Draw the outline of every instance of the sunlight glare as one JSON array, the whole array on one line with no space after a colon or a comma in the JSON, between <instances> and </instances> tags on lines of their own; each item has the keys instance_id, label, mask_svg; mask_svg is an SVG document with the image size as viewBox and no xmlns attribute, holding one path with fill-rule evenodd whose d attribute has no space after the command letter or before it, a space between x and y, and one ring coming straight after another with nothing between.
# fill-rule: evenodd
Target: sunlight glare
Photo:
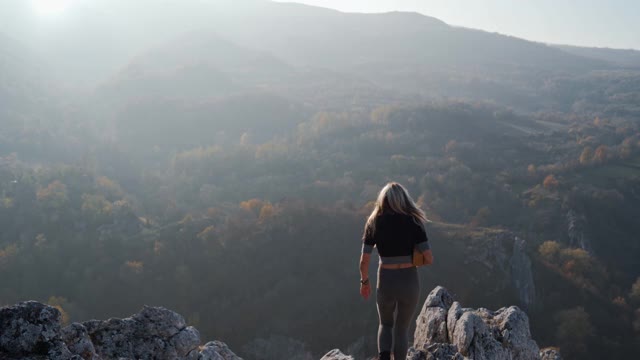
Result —
<instances>
[{"instance_id":1,"label":"sunlight glare","mask_svg":"<svg viewBox=\"0 0 640 360\"><path fill-rule=\"evenodd\" d=\"M75 0L32 0L32 6L34 10L39 16L48 17L53 17L58 16L64 13L70 6Z\"/></svg>"}]
</instances>

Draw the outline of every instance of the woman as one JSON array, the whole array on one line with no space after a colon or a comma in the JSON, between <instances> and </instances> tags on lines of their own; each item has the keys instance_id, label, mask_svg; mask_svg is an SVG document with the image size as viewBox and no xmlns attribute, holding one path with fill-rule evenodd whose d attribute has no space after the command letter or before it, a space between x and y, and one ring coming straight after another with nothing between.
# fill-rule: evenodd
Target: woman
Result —
<instances>
[{"instance_id":1,"label":"woman","mask_svg":"<svg viewBox=\"0 0 640 360\"><path fill-rule=\"evenodd\" d=\"M424 225L426 217L423 211L417 206L403 186L393 182L387 184L379 193L375 206L365 225L360 263L361 284L360 293L366 300L371 292L368 271L372 251L375 246L380 257L377 284L376 299L379 318L378 339L379 360L390 360L392 350L395 360L405 360L408 349L408 330L418 302L419 284L417 269L412 262L412 256L415 246L424 254L427 264L431 264L433 259ZM398 312L394 322L394 311Z\"/></svg>"}]
</instances>

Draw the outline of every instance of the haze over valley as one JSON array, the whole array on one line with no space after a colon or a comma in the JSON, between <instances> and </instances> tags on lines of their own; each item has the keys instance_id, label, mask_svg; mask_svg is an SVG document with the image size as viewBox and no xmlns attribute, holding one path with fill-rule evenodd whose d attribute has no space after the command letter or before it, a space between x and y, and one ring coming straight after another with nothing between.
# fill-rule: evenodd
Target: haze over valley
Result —
<instances>
[{"instance_id":1,"label":"haze over valley","mask_svg":"<svg viewBox=\"0 0 640 360\"><path fill-rule=\"evenodd\" d=\"M444 285L467 306L496 308L516 304L528 313L533 336L540 346L558 346L565 359L634 358L640 351L640 128L640 51L547 44L448 24L436 18L412 12L348 13L300 4L253 0L78 1L72 8L40 7L38 17L27 1L3 0L0 30L0 306L31 299L60 307L67 322L134 314L145 304L165 306L182 314L208 338L222 339L244 359L312 359L338 346L361 358L375 354L376 306L358 297L358 262L363 227L379 189L390 180L404 184L431 220L426 226L436 262L421 272L421 301L435 285Z\"/></svg>"}]
</instances>

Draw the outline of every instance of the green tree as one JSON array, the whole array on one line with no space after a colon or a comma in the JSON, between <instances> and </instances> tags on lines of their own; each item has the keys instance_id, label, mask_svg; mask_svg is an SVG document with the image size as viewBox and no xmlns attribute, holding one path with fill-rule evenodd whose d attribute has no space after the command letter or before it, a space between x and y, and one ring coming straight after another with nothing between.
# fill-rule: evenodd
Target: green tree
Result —
<instances>
[{"instance_id":1,"label":"green tree","mask_svg":"<svg viewBox=\"0 0 640 360\"><path fill-rule=\"evenodd\" d=\"M586 356L588 348L589 340L594 334L594 328L591 323L590 317L583 307L578 307L561 311L556 314L555 319L557 323L556 335L556 339L561 349L562 354L567 358L573 358L578 359Z\"/></svg>"}]
</instances>

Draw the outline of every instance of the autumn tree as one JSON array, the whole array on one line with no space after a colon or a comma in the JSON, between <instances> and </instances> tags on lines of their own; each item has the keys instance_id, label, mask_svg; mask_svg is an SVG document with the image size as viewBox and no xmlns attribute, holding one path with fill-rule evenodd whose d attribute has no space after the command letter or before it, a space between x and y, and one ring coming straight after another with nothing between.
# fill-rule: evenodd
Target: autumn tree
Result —
<instances>
[{"instance_id":1,"label":"autumn tree","mask_svg":"<svg viewBox=\"0 0 640 360\"><path fill-rule=\"evenodd\" d=\"M551 263L555 263L559 260L559 256L561 248L560 244L554 241L546 241L538 247L538 251L543 258Z\"/></svg>"},{"instance_id":2,"label":"autumn tree","mask_svg":"<svg viewBox=\"0 0 640 360\"><path fill-rule=\"evenodd\" d=\"M96 221L98 222L107 219L111 214L112 210L112 206L110 202L106 200L103 195L99 195L83 194L82 198L83 202L81 208L83 214L91 221Z\"/></svg>"},{"instance_id":3,"label":"autumn tree","mask_svg":"<svg viewBox=\"0 0 640 360\"><path fill-rule=\"evenodd\" d=\"M246 211L251 212L257 215L259 215L260 210L264 204L262 200L254 198L240 203L240 208Z\"/></svg>"},{"instance_id":4,"label":"autumn tree","mask_svg":"<svg viewBox=\"0 0 640 360\"><path fill-rule=\"evenodd\" d=\"M629 294L629 298L632 303L638 305L640 305L640 278L639 276L632 286L630 291Z\"/></svg>"},{"instance_id":5,"label":"autumn tree","mask_svg":"<svg viewBox=\"0 0 640 360\"><path fill-rule=\"evenodd\" d=\"M271 203L267 202L262 207L259 214L259 222L263 222L275 215L277 213L277 209Z\"/></svg>"},{"instance_id":6,"label":"autumn tree","mask_svg":"<svg viewBox=\"0 0 640 360\"><path fill-rule=\"evenodd\" d=\"M529 164L527 168L527 173L528 171L529 176L535 176L537 171L536 166L533 164Z\"/></svg>"},{"instance_id":7,"label":"autumn tree","mask_svg":"<svg viewBox=\"0 0 640 360\"><path fill-rule=\"evenodd\" d=\"M593 149L590 147L585 147L582 152L579 159L580 163L580 164L585 165L590 164L593 159L594 155Z\"/></svg>"},{"instance_id":8,"label":"autumn tree","mask_svg":"<svg viewBox=\"0 0 640 360\"><path fill-rule=\"evenodd\" d=\"M550 174L544 179L543 184L544 188L549 189L554 189L558 187L559 183L559 182L553 174Z\"/></svg>"},{"instance_id":9,"label":"autumn tree","mask_svg":"<svg viewBox=\"0 0 640 360\"><path fill-rule=\"evenodd\" d=\"M66 185L56 180L48 185L47 187L39 189L37 193L37 199L46 206L52 208L59 208L63 206L68 202L68 198L67 189Z\"/></svg>"},{"instance_id":10,"label":"autumn tree","mask_svg":"<svg viewBox=\"0 0 640 360\"><path fill-rule=\"evenodd\" d=\"M594 161L601 164L606 162L609 157L610 152L608 147L604 145L600 145L595 151L593 158Z\"/></svg>"}]
</instances>

